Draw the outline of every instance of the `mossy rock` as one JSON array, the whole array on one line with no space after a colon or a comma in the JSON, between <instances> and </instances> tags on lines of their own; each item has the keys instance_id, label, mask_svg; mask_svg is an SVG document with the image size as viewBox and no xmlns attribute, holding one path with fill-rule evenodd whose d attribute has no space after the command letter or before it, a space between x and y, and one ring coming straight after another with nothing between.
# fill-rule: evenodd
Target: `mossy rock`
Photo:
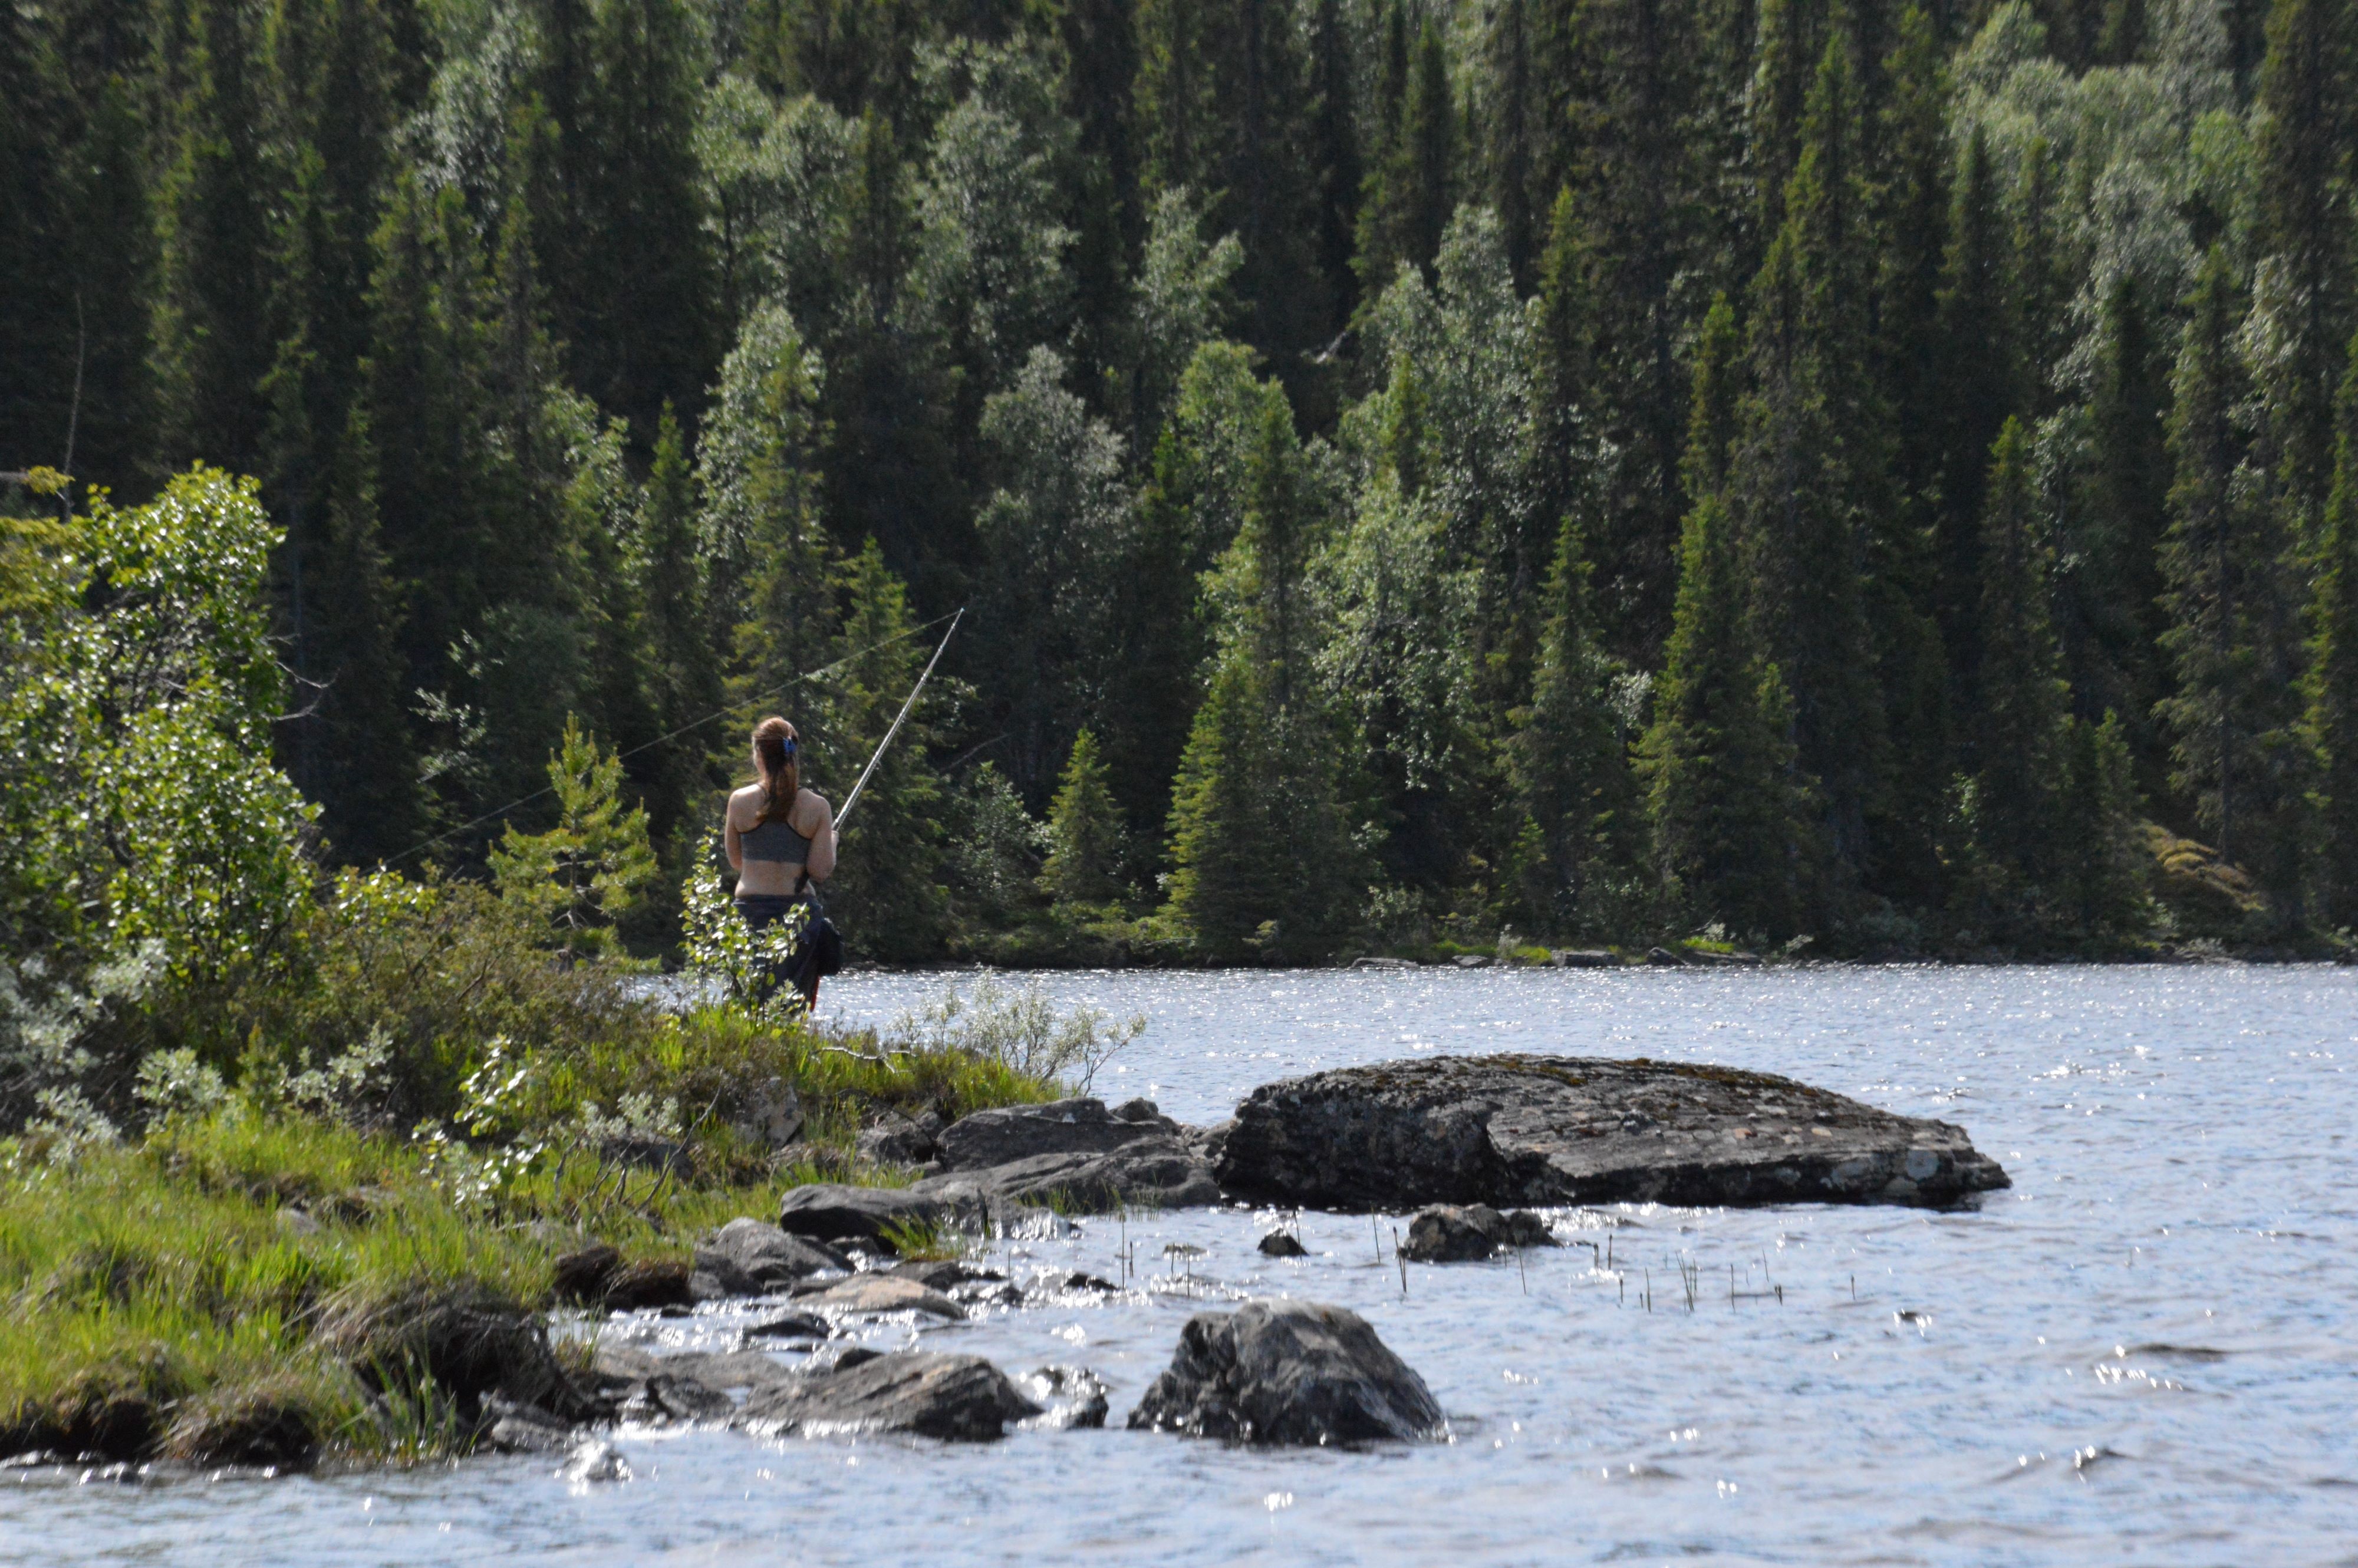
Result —
<instances>
[{"instance_id":1,"label":"mossy rock","mask_svg":"<svg viewBox=\"0 0 2358 1568\"><path fill-rule=\"evenodd\" d=\"M2170 914L2180 935L2195 937L2238 938L2251 935L2266 920L2268 904L2251 875L2211 847L2180 836L2151 821L2139 824L2144 845L2152 860L2154 895Z\"/></svg>"}]
</instances>

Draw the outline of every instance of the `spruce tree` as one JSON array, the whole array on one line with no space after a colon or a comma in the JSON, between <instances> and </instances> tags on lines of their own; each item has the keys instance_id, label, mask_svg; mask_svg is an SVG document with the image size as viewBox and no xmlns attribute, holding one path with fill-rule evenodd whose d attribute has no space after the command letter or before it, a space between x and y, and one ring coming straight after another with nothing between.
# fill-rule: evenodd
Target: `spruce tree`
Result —
<instances>
[{"instance_id":1,"label":"spruce tree","mask_svg":"<svg viewBox=\"0 0 2358 1568\"><path fill-rule=\"evenodd\" d=\"M265 155L264 105L270 68L254 35L254 10L243 0L189 0L182 54L168 63L184 85L171 99L157 212L161 261L155 319L165 469L200 460L239 473L259 471L267 418L261 386L272 361L275 334L270 330L269 209L276 185Z\"/></svg>"},{"instance_id":2,"label":"spruce tree","mask_svg":"<svg viewBox=\"0 0 2358 1568\"><path fill-rule=\"evenodd\" d=\"M1565 521L1546 589L1547 618L1529 702L1514 736L1510 772L1524 815L1539 830L1545 855L1545 904L1530 912L1557 926L1595 923L1604 913L1606 887L1630 876L1642 836L1642 810L1629 758L1630 741L1617 697L1617 665L1598 649L1591 623L1585 562L1577 524Z\"/></svg>"},{"instance_id":3,"label":"spruce tree","mask_svg":"<svg viewBox=\"0 0 2358 1568\"><path fill-rule=\"evenodd\" d=\"M320 803L327 851L336 860L362 865L400 856L415 848L427 830L418 789L418 754L409 707L413 690L400 644L400 603L380 538L373 483L374 461L363 408L355 407L337 445L335 465L328 477L309 609L316 628L308 654L315 719L305 727L306 765L298 776L308 796Z\"/></svg>"},{"instance_id":4,"label":"spruce tree","mask_svg":"<svg viewBox=\"0 0 2358 1568\"><path fill-rule=\"evenodd\" d=\"M1365 177L1353 75L1352 39L1342 0L1317 0L1310 32L1310 88L1315 98L1309 122L1310 166L1314 185L1316 265L1328 298L1324 330L1338 333L1351 318L1359 294L1352 264L1357 246L1357 217Z\"/></svg>"},{"instance_id":5,"label":"spruce tree","mask_svg":"<svg viewBox=\"0 0 2358 1568\"><path fill-rule=\"evenodd\" d=\"M662 410L649 477L642 497L633 588L641 622L635 633L645 660L649 716L656 734L667 738L642 757L636 771L651 782L652 816L657 838L668 840L701 806L713 784L702 762L706 739L692 727L719 708L720 676L698 555L696 499L682 432L668 405Z\"/></svg>"},{"instance_id":6,"label":"spruce tree","mask_svg":"<svg viewBox=\"0 0 2358 1568\"><path fill-rule=\"evenodd\" d=\"M1125 858L1121 815L1109 786L1108 774L1093 733L1084 727L1076 737L1049 814L1050 851L1042 868L1041 883L1059 904L1085 905L1108 903L1121 895L1120 871Z\"/></svg>"},{"instance_id":7,"label":"spruce tree","mask_svg":"<svg viewBox=\"0 0 2358 1568\"><path fill-rule=\"evenodd\" d=\"M2074 286L2067 263L2064 213L2060 211L2060 169L2052 144L2042 135L2033 137L2024 152L2013 200L2012 287L2015 322L2020 330L2020 371L2032 412L2042 417L2053 410L2058 370L2073 339L2068 306Z\"/></svg>"},{"instance_id":8,"label":"spruce tree","mask_svg":"<svg viewBox=\"0 0 2358 1568\"><path fill-rule=\"evenodd\" d=\"M1786 217L1752 289L1745 395L1729 481L1730 509L1745 557L1760 643L1790 690L1801 766L1818 782L1838 862L1855 879L1870 862L1867 819L1880 810L1887 741L1864 579L1869 521L1886 516L1879 442L1884 422L1866 362L1857 196L1849 138L1848 58L1839 40L1827 46L1811 101L1803 150L1783 206Z\"/></svg>"},{"instance_id":9,"label":"spruce tree","mask_svg":"<svg viewBox=\"0 0 2358 1568\"><path fill-rule=\"evenodd\" d=\"M1899 421L1894 449L1895 481L1904 503L1920 518L1931 514L1941 483L1942 433L1937 420L1920 416L1942 406L1941 382L1948 362L1940 313L1943 259L1950 237L1950 166L1953 160L1947 127L1948 95L1938 32L1922 7L1910 4L1901 13L1899 41L1886 70L1891 84L1880 127L1888 175L1879 190L1875 221L1880 254L1877 308L1879 366L1887 400L1894 406L1918 415ZM1969 159L1987 167L1977 131Z\"/></svg>"},{"instance_id":10,"label":"spruce tree","mask_svg":"<svg viewBox=\"0 0 2358 1568\"><path fill-rule=\"evenodd\" d=\"M881 759L841 838L838 872L825 889L830 907L850 946L888 961L930 957L939 951L947 916L941 838L942 784L929 756L941 693L929 688ZM846 566L841 576L845 610L837 648L838 661L824 689L826 749L806 753L806 783L828 792L838 810L910 693L931 651L916 636L905 590L871 539Z\"/></svg>"},{"instance_id":11,"label":"spruce tree","mask_svg":"<svg viewBox=\"0 0 2358 1568\"><path fill-rule=\"evenodd\" d=\"M2053 849L2054 795L2068 690L2060 676L2042 545L2037 536L2030 441L2019 417L2008 417L1993 447L1983 506L1979 565L1980 704L1973 730L1977 784L1979 847L1986 860L2007 870L2017 882L2038 881Z\"/></svg>"},{"instance_id":12,"label":"spruce tree","mask_svg":"<svg viewBox=\"0 0 2358 1568\"><path fill-rule=\"evenodd\" d=\"M1815 857L1807 792L1788 735L1791 710L1778 669L1758 658L1749 629L1734 531L1722 501L1707 496L1688 514L1682 541L1679 598L1662 673L1656 681L1652 722L1640 746L1638 769L1645 784L1656 859L1668 899L1701 923L1715 920L1740 933L1776 940L1790 936L1807 921Z\"/></svg>"},{"instance_id":13,"label":"spruce tree","mask_svg":"<svg viewBox=\"0 0 2358 1568\"><path fill-rule=\"evenodd\" d=\"M1356 265L1364 294L1371 300L1388 287L1401 265L1414 265L1429 274L1454 206L1458 118L1439 28L1428 19L1421 30L1411 59L1397 123L1372 162L1358 220L1358 255Z\"/></svg>"},{"instance_id":14,"label":"spruce tree","mask_svg":"<svg viewBox=\"0 0 2358 1568\"><path fill-rule=\"evenodd\" d=\"M1693 10L1682 0L1585 0L1574 17L1552 25L1576 35L1565 44L1577 61L1565 103L1547 108L1563 124L1562 157L1572 195L1560 239L1582 272L1587 406L1594 425L1615 431L1600 457L1586 546L1596 571L1598 633L1617 654L1640 664L1653 663L1668 629L1675 587L1680 522L1685 509L1679 481L1689 386L1682 352L1703 299L1708 223L1702 199L1704 168L1693 144L1702 87L1692 45Z\"/></svg>"},{"instance_id":15,"label":"spruce tree","mask_svg":"<svg viewBox=\"0 0 2358 1568\"><path fill-rule=\"evenodd\" d=\"M0 313L0 466L17 472L38 465L62 470L82 331L78 330L72 276L59 261L71 253L73 205L66 177L69 162L66 83L51 41L31 15L12 5L0 15L0 200L9 215L0 225L0 297L10 303Z\"/></svg>"},{"instance_id":16,"label":"spruce tree","mask_svg":"<svg viewBox=\"0 0 2358 1568\"><path fill-rule=\"evenodd\" d=\"M1963 150L1939 291L1938 386L1930 421L1939 440L1939 461L1931 481L1938 495L1939 625L1952 671L1952 690L1970 734L1976 700L1984 581L1978 557L1986 515L1982 494L1994 444L2006 420L2024 411L2012 330L2007 241L1985 135L1977 126Z\"/></svg>"},{"instance_id":17,"label":"spruce tree","mask_svg":"<svg viewBox=\"0 0 2358 1568\"><path fill-rule=\"evenodd\" d=\"M2176 472L2169 492L2170 524L2160 553L2167 628L2161 643L2174 667L2175 689L2157 708L2172 741L2172 782L2223 855L2246 864L2266 887L2297 895L2300 793L2291 727L2297 669L2284 547L2275 508L2256 503L2251 468L2247 381L2234 338L2243 306L2225 253L2216 247L2205 257L2191 295L2176 373L2168 440Z\"/></svg>"},{"instance_id":18,"label":"spruce tree","mask_svg":"<svg viewBox=\"0 0 2358 1568\"><path fill-rule=\"evenodd\" d=\"M2156 755L2150 715L2168 687L2157 643L2162 630L2158 553L2169 519L2169 457L2165 444L2169 369L2142 287L2134 274L2124 268L2104 298L2086 417L2089 448L2086 503L2075 510L2082 533L2071 545L2079 561L2066 582L2066 664L2084 718L2107 708L2121 713L2133 748Z\"/></svg>"},{"instance_id":19,"label":"spruce tree","mask_svg":"<svg viewBox=\"0 0 2358 1568\"><path fill-rule=\"evenodd\" d=\"M2328 503L2310 598L2309 662L2305 692L2307 739L2315 751L2317 843L2315 875L2320 924L2338 929L2358 929L2358 351L2352 352L2340 394L2338 451L2334 482Z\"/></svg>"},{"instance_id":20,"label":"spruce tree","mask_svg":"<svg viewBox=\"0 0 2358 1568\"><path fill-rule=\"evenodd\" d=\"M2358 16L2338 0L2273 0L2266 21L2266 45L2253 116L2253 157L2259 189L2258 250L2265 259L2255 278L2255 308L2271 341L2262 378L2276 469L2293 539L2305 545L2315 540L2334 472L2334 400L2352 324L2351 228L2358 214L2351 191L2358 149Z\"/></svg>"},{"instance_id":21,"label":"spruce tree","mask_svg":"<svg viewBox=\"0 0 2358 1568\"><path fill-rule=\"evenodd\" d=\"M714 273L706 227L704 186L695 150L700 78L694 24L681 0L600 0L593 36L594 92L565 131L568 146L579 143L589 162L579 197L582 221L596 240L577 256L579 307L568 341L575 382L604 408L625 418L637 442L651 444L665 401L695 417L715 363L713 308Z\"/></svg>"},{"instance_id":22,"label":"spruce tree","mask_svg":"<svg viewBox=\"0 0 2358 1568\"><path fill-rule=\"evenodd\" d=\"M1135 128L1133 89L1139 63L1134 8L1124 0L1080 0L1063 8L1060 29L1065 59L1061 106L1077 132L1074 153L1079 175L1065 184L1066 224L1077 236L1073 258L1078 304L1079 384L1099 386L1119 361L1120 331L1129 304L1127 284L1146 232Z\"/></svg>"},{"instance_id":23,"label":"spruce tree","mask_svg":"<svg viewBox=\"0 0 2358 1568\"><path fill-rule=\"evenodd\" d=\"M1243 523L1208 589L1221 642L1204 705L1195 717L1174 788L1166 916L1197 946L1211 956L1300 961L1330 955L1356 921L1365 883L1346 803L1356 795L1348 735L1327 702L1312 664L1318 630L1305 570L1316 541L1316 520L1305 504L1307 476L1284 396L1274 384L1260 384L1243 463Z\"/></svg>"}]
</instances>

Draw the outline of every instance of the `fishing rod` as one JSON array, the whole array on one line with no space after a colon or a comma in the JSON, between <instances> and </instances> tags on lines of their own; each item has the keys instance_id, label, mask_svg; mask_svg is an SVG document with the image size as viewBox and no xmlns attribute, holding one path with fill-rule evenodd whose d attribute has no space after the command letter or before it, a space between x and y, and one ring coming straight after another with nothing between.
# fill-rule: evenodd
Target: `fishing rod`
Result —
<instances>
[{"instance_id":1,"label":"fishing rod","mask_svg":"<svg viewBox=\"0 0 2358 1568\"><path fill-rule=\"evenodd\" d=\"M839 812L835 815L834 825L838 830L857 802L885 752L898 733L962 620L966 609L962 606L952 618L950 627L860 775Z\"/></svg>"}]
</instances>

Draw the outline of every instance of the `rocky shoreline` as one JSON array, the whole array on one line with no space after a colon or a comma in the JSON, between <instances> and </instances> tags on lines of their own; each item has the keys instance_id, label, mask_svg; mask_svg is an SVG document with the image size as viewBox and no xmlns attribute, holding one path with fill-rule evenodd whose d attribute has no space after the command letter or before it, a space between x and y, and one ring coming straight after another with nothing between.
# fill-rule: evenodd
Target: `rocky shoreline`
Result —
<instances>
[{"instance_id":1,"label":"rocky shoreline","mask_svg":"<svg viewBox=\"0 0 2358 1568\"><path fill-rule=\"evenodd\" d=\"M1315 1074L1263 1086L1219 1127L1186 1127L1142 1099L1110 1108L1092 1098L985 1110L942 1127L891 1118L861 1136L863 1154L914 1170L905 1187L814 1184L786 1193L775 1225L742 1217L705 1237L673 1281L677 1303L775 1294L786 1310L746 1331L748 1348L719 1356L600 1350L589 1400L624 1420L719 1422L763 1436L893 1433L984 1442L1018 1427L1101 1427L1109 1415L1104 1383L1086 1368L1054 1365L1013 1377L979 1357L838 1344L849 1324L892 1317L922 1328L957 1323L974 1307L1044 1305L1118 1289L1088 1275L1044 1276L1027 1286L959 1260L892 1258L903 1243L947 1234L1053 1234L1068 1213L1242 1202L1351 1212L1414 1209L1401 1259L1444 1264L1556 1241L1540 1207L1626 1201L1735 1206L1803 1202L1955 1205L2009 1181L1953 1124L1899 1116L1784 1077L1707 1065L1550 1056L1425 1058ZM1171 1362L1126 1418L1128 1427L1246 1443L1324 1444L1427 1440L1445 1435L1447 1420L1422 1382L1356 1314L1314 1303L1284 1300L1191 1317ZM559 1266L590 1306L647 1305L645 1279L599 1271L609 1260L588 1249ZM542 1451L561 1430L575 1446L595 1440L552 1411L509 1407L487 1433L492 1444ZM766 1355L769 1346L809 1352L798 1368ZM1262 1250L1299 1256L1278 1231Z\"/></svg>"},{"instance_id":2,"label":"rocky shoreline","mask_svg":"<svg viewBox=\"0 0 2358 1568\"><path fill-rule=\"evenodd\" d=\"M556 1260L552 1293L559 1304L591 1313L691 1311L698 1303L763 1300L778 1306L727 1352L660 1355L612 1345L568 1362L542 1314L465 1282L328 1314L319 1334L364 1385L389 1396L394 1378L429 1379L481 1447L568 1456L568 1472L592 1477L620 1464L600 1436L618 1423L724 1425L764 1437L895 1433L947 1441L990 1441L1013 1429L1103 1427L1109 1418L1106 1384L1086 1368L1051 1365L1013 1376L979 1357L922 1349L880 1352L852 1340L858 1325L892 1320L922 1331L951 1327L976 1312L1099 1300L1120 1287L1089 1275L1044 1273L1026 1282L940 1252L964 1238L1061 1234L1071 1214L1239 1204L1350 1212L1413 1211L1401 1260L1444 1264L1556 1241L1541 1208L1621 1202L1746 1206L1799 1203L1961 1205L2009 1181L1953 1124L1904 1117L1779 1076L1707 1065L1537 1055L1422 1058L1318 1073L1262 1086L1216 1128L1182 1125L1142 1098L1109 1108L1093 1097L983 1110L942 1126L890 1117L860 1136L861 1153L892 1186L822 1183L788 1188L774 1219L742 1216L698 1238L686 1260L629 1263L612 1246L592 1242ZM1358 1316L1340 1308L1289 1299L1190 1318L1171 1362L1126 1418L1128 1427L1246 1443L1320 1444L1433 1440L1446 1435L1446 1419L1422 1382ZM222 1411L205 1444L208 1463L297 1469L310 1462L309 1435L259 1407ZM56 1429L0 1434L15 1449L125 1458L146 1444L137 1411L95 1410ZM1300 1242L1279 1230L1261 1239L1264 1253L1299 1257Z\"/></svg>"}]
</instances>

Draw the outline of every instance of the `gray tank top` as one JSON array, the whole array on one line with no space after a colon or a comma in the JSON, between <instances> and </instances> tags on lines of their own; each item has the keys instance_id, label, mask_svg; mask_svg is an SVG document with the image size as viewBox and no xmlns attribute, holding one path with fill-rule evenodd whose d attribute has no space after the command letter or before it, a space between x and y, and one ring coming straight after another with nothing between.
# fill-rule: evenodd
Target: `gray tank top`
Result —
<instances>
[{"instance_id":1,"label":"gray tank top","mask_svg":"<svg viewBox=\"0 0 2358 1568\"><path fill-rule=\"evenodd\" d=\"M783 819L770 819L739 834L741 855L748 860L798 865L806 865L811 840L808 836L796 832Z\"/></svg>"}]
</instances>

